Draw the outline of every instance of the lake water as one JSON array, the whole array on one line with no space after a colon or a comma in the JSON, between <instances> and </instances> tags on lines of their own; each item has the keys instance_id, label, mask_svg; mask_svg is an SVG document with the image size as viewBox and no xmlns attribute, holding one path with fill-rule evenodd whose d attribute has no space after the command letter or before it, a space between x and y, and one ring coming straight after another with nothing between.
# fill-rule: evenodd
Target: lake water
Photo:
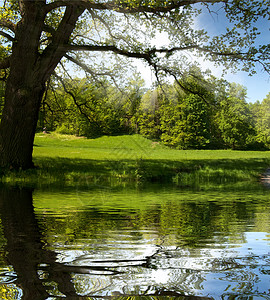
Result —
<instances>
[{"instance_id":1,"label":"lake water","mask_svg":"<svg viewBox=\"0 0 270 300\"><path fill-rule=\"evenodd\" d=\"M201 297L215 299L270 299L270 190L258 185L246 187L240 185L233 187L221 187L192 190L166 186L157 186L132 188L92 187L86 189L38 190L0 187L0 299L104 299L108 298L135 299L200 299Z\"/></svg>"}]
</instances>

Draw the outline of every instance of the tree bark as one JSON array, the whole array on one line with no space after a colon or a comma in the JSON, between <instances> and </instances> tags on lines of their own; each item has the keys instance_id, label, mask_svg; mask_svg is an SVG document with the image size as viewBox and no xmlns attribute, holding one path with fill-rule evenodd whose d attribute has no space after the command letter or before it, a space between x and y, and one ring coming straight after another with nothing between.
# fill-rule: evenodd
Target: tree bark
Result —
<instances>
[{"instance_id":1,"label":"tree bark","mask_svg":"<svg viewBox=\"0 0 270 300\"><path fill-rule=\"evenodd\" d=\"M66 7L65 13L57 29L54 33L51 42L43 52L40 48L40 40L42 32L45 26L46 10L46 0L39 1L21 1L21 7L22 19L17 25L12 50L12 54L9 61L10 65L10 71L6 87L5 101L0 128L0 167L4 168L27 169L33 167L32 156L34 139L41 102L45 89L45 84L61 59L66 52L65 46L69 41L70 36L74 29L77 21L84 9L77 5L71 5Z\"/></svg>"},{"instance_id":2,"label":"tree bark","mask_svg":"<svg viewBox=\"0 0 270 300\"><path fill-rule=\"evenodd\" d=\"M16 169L21 168L25 169L33 167L32 158L33 145L36 126L37 124L39 110L44 88L42 84L35 86L26 86L20 89L15 86L10 78L6 88L5 103L0 128L0 165L5 168L14 168Z\"/></svg>"},{"instance_id":3,"label":"tree bark","mask_svg":"<svg viewBox=\"0 0 270 300\"><path fill-rule=\"evenodd\" d=\"M43 26L45 15L42 11L41 7L42 1L39 5L32 3L27 3L23 8L22 20L16 25L15 41L13 42L12 55L10 58L10 72L6 86L5 101L0 128L0 166L12 168L29 168L33 166L32 161L32 157L33 143L39 108L44 90L44 84L41 80L40 71L37 66L39 58L39 42Z\"/></svg>"}]
</instances>

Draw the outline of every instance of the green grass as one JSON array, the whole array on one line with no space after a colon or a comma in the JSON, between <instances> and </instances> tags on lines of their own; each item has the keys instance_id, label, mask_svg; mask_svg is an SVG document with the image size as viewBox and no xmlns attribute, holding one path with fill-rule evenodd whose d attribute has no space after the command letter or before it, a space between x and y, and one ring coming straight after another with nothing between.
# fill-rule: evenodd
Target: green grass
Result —
<instances>
[{"instance_id":1,"label":"green grass","mask_svg":"<svg viewBox=\"0 0 270 300\"><path fill-rule=\"evenodd\" d=\"M244 181L250 182L258 180L259 176L270 164L270 151L242 151L220 150L175 150L153 142L139 135L125 136L103 137L95 139L89 139L53 133L51 134L37 134L35 139L33 156L36 169L6 173L2 178L2 182L13 184L39 186L82 186L97 185L106 182L112 185L149 182L168 182L183 186L191 186L205 184L223 184Z\"/></svg>"}]
</instances>

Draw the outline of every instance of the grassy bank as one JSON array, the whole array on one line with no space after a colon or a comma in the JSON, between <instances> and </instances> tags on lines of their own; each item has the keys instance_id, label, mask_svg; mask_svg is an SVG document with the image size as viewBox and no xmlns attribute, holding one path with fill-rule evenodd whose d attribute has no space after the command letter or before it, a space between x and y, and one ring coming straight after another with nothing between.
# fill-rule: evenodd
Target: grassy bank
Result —
<instances>
[{"instance_id":1,"label":"grassy bank","mask_svg":"<svg viewBox=\"0 0 270 300\"><path fill-rule=\"evenodd\" d=\"M180 186L205 184L210 183L222 184L243 181L257 181L261 173L270 165L270 152L249 151L213 150L174 150L146 139L138 135L127 136L103 137L95 139L87 139L70 136L54 134L37 134L35 139L34 152L34 162L37 168L32 170L15 172L11 171L2 176L2 182L14 184L40 186L54 185L59 186L65 185L70 186L87 186L103 184L106 182L110 184L118 184L150 182L172 182Z\"/></svg>"}]
</instances>

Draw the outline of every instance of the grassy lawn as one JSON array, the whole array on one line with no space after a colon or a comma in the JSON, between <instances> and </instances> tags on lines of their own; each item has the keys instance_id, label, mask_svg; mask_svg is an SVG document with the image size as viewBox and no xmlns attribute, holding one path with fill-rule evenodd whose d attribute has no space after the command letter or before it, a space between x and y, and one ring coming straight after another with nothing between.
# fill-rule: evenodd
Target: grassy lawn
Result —
<instances>
[{"instance_id":1,"label":"grassy lawn","mask_svg":"<svg viewBox=\"0 0 270 300\"><path fill-rule=\"evenodd\" d=\"M33 170L10 172L2 177L3 182L37 186L56 185L68 185L73 186L95 184L107 181L111 184L115 184L131 182L173 182L178 185L190 185L210 183L216 183L221 184L242 181L253 181L258 180L259 176L270 164L270 151L242 151L220 150L174 150L149 140L139 135L109 137L105 136L97 139L89 139L51 133L53 134L36 134L34 149L34 162L37 168Z\"/></svg>"}]
</instances>

